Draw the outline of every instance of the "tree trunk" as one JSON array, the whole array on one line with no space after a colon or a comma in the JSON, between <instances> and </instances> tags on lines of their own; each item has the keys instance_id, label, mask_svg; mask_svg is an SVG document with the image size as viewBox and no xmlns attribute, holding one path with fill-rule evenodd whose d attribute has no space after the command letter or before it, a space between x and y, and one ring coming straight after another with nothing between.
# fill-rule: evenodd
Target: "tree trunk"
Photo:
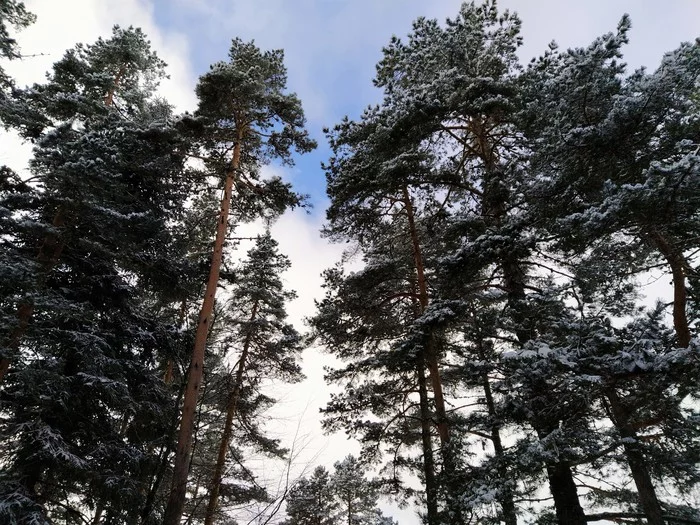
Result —
<instances>
[{"instance_id":1,"label":"tree trunk","mask_svg":"<svg viewBox=\"0 0 700 525\"><path fill-rule=\"evenodd\" d=\"M557 462L546 466L550 488L554 501L557 520L560 525L586 525L587 521L584 513L578 498L577 489L572 473L570 465L565 462Z\"/></svg>"},{"instance_id":2,"label":"tree trunk","mask_svg":"<svg viewBox=\"0 0 700 525\"><path fill-rule=\"evenodd\" d=\"M551 493L553 497L556 514L559 525L585 525L586 521L584 512L580 504L576 485L571 467L567 462L557 461L546 465L546 469ZM527 327L524 301L526 297L525 290L525 275L516 259L511 257L504 257L501 264L504 275L504 282L508 296L508 303L516 324L515 333L520 344L523 345L534 336ZM537 432L538 437L542 439L557 428L557 424L545 421L539 416L535 415L530 422Z\"/></svg>"},{"instance_id":3,"label":"tree trunk","mask_svg":"<svg viewBox=\"0 0 700 525\"><path fill-rule=\"evenodd\" d=\"M434 396L438 431L442 445L446 445L449 441L449 431L441 379L434 337L429 336L426 346L426 362L430 372L430 381ZM427 288L427 283L420 241L418 236L412 202L407 188L403 187L403 199L408 221L417 279L420 307L420 313L423 314L429 305L429 296Z\"/></svg>"},{"instance_id":4,"label":"tree trunk","mask_svg":"<svg viewBox=\"0 0 700 525\"><path fill-rule=\"evenodd\" d=\"M487 129L488 122L472 118L470 130L474 137L473 149L477 151L484 164L486 175L482 205L482 211L485 221L489 226L500 227L507 213L508 202L510 198L508 189L504 187L498 167L498 156ZM585 516L579 501L577 489L570 466L567 462L556 462L546 466L549 484L554 501L558 523L562 525L586 525ZM534 336L526 324L527 317L523 302L526 298L525 289L525 274L516 256L505 256L499 261L503 274L504 286L507 291L508 305L516 325L514 330L519 343L523 345ZM545 422L535 416L531 422L541 440L552 431Z\"/></svg>"},{"instance_id":5,"label":"tree trunk","mask_svg":"<svg viewBox=\"0 0 700 525\"><path fill-rule=\"evenodd\" d=\"M182 514L186 493L189 459L192 443L192 433L199 389L203 374L203 363L205 351L218 283L227 228L234 180L240 163L242 131L239 127L231 163L227 171L217 226L216 235L209 277L201 310L199 316L192 357L188 375L183 405L181 422L170 493L164 516L163 525L178 525Z\"/></svg>"},{"instance_id":6,"label":"tree trunk","mask_svg":"<svg viewBox=\"0 0 700 525\"><path fill-rule=\"evenodd\" d=\"M448 478L456 472L455 458L449 444L450 440L448 421L440 372L438 356L434 334L430 333L427 338L425 345L425 361L430 372L430 381L434 399L436 422L440 439L443 462L443 468ZM407 187L403 186L403 200L408 222L417 281L420 310L421 316L426 310L430 301L421 246L415 222L415 216L412 202ZM450 498L448 505L453 514L452 523L456 525L464 522L457 500Z\"/></svg>"},{"instance_id":7,"label":"tree trunk","mask_svg":"<svg viewBox=\"0 0 700 525\"><path fill-rule=\"evenodd\" d=\"M629 412L620 398L614 388L610 388L606 393L614 423L624 441L623 446L629 467L638 492L641 505L649 525L664 525L663 512L657 497L653 483L647 465L647 461L639 445L639 440L635 430L631 425L629 419Z\"/></svg>"},{"instance_id":8,"label":"tree trunk","mask_svg":"<svg viewBox=\"0 0 700 525\"><path fill-rule=\"evenodd\" d=\"M551 493L553 497L556 514L559 525L585 525L586 521L584 512L580 504L576 485L570 464L564 461L557 461L545 465ZM524 274L516 261L510 258L505 258L502 264L504 279L507 289L509 306L513 312L513 317L517 324L515 330L519 343L523 346L532 336L529 329L523 324L526 319L524 308L525 291ZM530 422L535 429L539 439L543 439L558 427L558 422L554 423L546 421L540 416L535 415Z\"/></svg>"},{"instance_id":9,"label":"tree trunk","mask_svg":"<svg viewBox=\"0 0 700 525\"><path fill-rule=\"evenodd\" d=\"M166 385L170 385L172 383L174 376L174 362L172 358L168 358L166 365L166 369L164 375L163 380ZM187 303L186 300L182 300L179 312L178 319L179 328L182 329L184 328L184 323L186 312Z\"/></svg>"},{"instance_id":10,"label":"tree trunk","mask_svg":"<svg viewBox=\"0 0 700 525\"><path fill-rule=\"evenodd\" d=\"M687 301L686 278L687 263L681 251L670 242L660 233L652 228L650 236L656 247L666 260L671 269L673 282L673 323L677 341L680 347L685 348L689 345L691 338L690 330L686 312Z\"/></svg>"},{"instance_id":11,"label":"tree trunk","mask_svg":"<svg viewBox=\"0 0 700 525\"><path fill-rule=\"evenodd\" d=\"M431 418L427 388L427 382L424 369L424 359L420 358L417 368L421 424L421 435L423 454L423 463L426 491L427 521L427 525L439 525L437 485L435 475L435 468L432 445L431 428Z\"/></svg>"},{"instance_id":12,"label":"tree trunk","mask_svg":"<svg viewBox=\"0 0 700 525\"><path fill-rule=\"evenodd\" d=\"M102 515L104 511L104 500L100 499L97 504L94 516L92 521L92 525L99 525L101 521Z\"/></svg>"},{"instance_id":13,"label":"tree trunk","mask_svg":"<svg viewBox=\"0 0 700 525\"><path fill-rule=\"evenodd\" d=\"M113 105L114 96L124 75L126 72L126 66L122 65L115 76L112 86L105 95L104 100L105 106L109 107Z\"/></svg>"},{"instance_id":14,"label":"tree trunk","mask_svg":"<svg viewBox=\"0 0 700 525\"><path fill-rule=\"evenodd\" d=\"M500 434L500 426L497 422L497 416L489 379L487 374L483 374L483 385L486 402L489 415L492 420L491 429L491 437L494 447L495 455L501 459L504 455L504 450ZM503 519L506 525L517 525L517 514L515 505L513 499L513 492L509 487L502 489L502 494L499 500L502 509ZM509 479L507 469L503 466L499 466L499 475L503 481Z\"/></svg>"},{"instance_id":15,"label":"tree trunk","mask_svg":"<svg viewBox=\"0 0 700 525\"><path fill-rule=\"evenodd\" d=\"M146 525L153 510L157 494L168 466L168 459L174 444L173 436L177 425L177 417L175 413L167 433L167 441L161 452L161 460L153 476L153 479L142 510L140 515L142 525ZM176 410L184 393L184 385L181 384L175 405Z\"/></svg>"},{"instance_id":16,"label":"tree trunk","mask_svg":"<svg viewBox=\"0 0 700 525\"><path fill-rule=\"evenodd\" d=\"M209 498L204 521L204 525L212 525L214 521L214 516L218 506L218 501L228 448L230 444L234 417L236 412L241 389L252 336L252 327L249 328L246 334L236 374L234 386L227 403L227 413L214 472L211 483ZM256 301L253 306L249 322L253 324L258 312L258 302Z\"/></svg>"}]
</instances>

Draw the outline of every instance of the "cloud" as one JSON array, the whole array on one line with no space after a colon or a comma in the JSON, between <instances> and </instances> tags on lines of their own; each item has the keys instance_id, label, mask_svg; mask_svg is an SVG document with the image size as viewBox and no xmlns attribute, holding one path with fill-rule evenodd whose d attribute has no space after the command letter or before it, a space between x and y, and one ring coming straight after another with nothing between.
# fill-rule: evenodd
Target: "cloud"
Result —
<instances>
[{"instance_id":1,"label":"cloud","mask_svg":"<svg viewBox=\"0 0 700 525\"><path fill-rule=\"evenodd\" d=\"M13 61L7 65L8 72L15 77L19 86L43 81L45 73L51 69L52 64L63 56L64 51L79 43L93 43L99 36L108 37L114 24L124 27L133 26L142 28L151 40L153 49L168 63L169 80L164 82L161 90L178 109L192 108L196 100L193 91L195 78L191 67L188 36L183 33L161 28L155 23L153 5L143 0L121 0L117 3L111 2L95 2L91 0L71 0L67 3L53 0L35 0L26 2L28 9L37 15L37 22L16 35L24 55L35 55L20 61ZM80 14L79 23L76 23L76 13Z\"/></svg>"}]
</instances>

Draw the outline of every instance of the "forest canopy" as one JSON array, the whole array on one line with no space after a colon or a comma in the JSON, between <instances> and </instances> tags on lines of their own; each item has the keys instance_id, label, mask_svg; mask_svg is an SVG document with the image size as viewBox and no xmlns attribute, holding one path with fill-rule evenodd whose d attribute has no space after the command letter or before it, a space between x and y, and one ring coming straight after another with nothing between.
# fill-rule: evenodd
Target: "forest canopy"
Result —
<instances>
[{"instance_id":1,"label":"forest canopy","mask_svg":"<svg viewBox=\"0 0 700 525\"><path fill-rule=\"evenodd\" d=\"M520 17L488 0L463 4L446 22L419 17L403 37L388 37L371 82L380 94L377 103L324 129L329 154L323 163L328 201L321 236L347 248L341 260L323 272L323 291L304 327L289 321L289 304L297 297L284 278L291 265L271 227L285 212L309 206L308 197L269 167L293 164L317 147L299 96L290 90L284 52L233 36L227 54L200 76L195 89L196 110L179 114L157 88L169 70L141 28L115 26L110 35L61 51L44 81L25 87L0 68L0 122L5 134L16 134L32 147L25 171L0 166L0 523L14 525L218 524L395 525L386 504L409 506L425 525L700 524L700 40L679 44L653 70L628 68L624 60L632 23L629 17L585 46L564 50L553 44L529 64L518 57L523 42ZM302 357L314 348L328 355L324 386L331 396L320 415L325 432L343 432L360 450L331 465L306 465L297 476L295 445L271 430L268 419L282 387L292 395L305 378ZM5 61L27 60L20 50L22 31L37 19L19 0L0 0L0 54ZM283 475L274 481L261 468L259 459L282 466ZM642 284L657 278L658 298Z\"/></svg>"}]
</instances>

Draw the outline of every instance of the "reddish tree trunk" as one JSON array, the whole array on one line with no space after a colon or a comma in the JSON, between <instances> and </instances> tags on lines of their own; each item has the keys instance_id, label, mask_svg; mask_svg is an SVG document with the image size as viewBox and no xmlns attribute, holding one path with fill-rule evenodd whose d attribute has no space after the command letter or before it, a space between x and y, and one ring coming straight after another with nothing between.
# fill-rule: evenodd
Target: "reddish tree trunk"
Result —
<instances>
[{"instance_id":1,"label":"reddish tree trunk","mask_svg":"<svg viewBox=\"0 0 700 525\"><path fill-rule=\"evenodd\" d=\"M432 333L428 335L425 347L425 362L430 372L430 383L433 392L437 427L441 445L442 457L444 464L444 471L448 478L456 472L455 460L454 455L449 446L450 436L443 390L435 339ZM430 301L421 246L415 222L415 216L412 202L407 187L403 186L403 200L408 222L417 280L420 311L421 316L426 310ZM455 498L447 502L452 514L452 522L456 525L463 523L462 515L459 504Z\"/></svg>"},{"instance_id":2,"label":"reddish tree trunk","mask_svg":"<svg viewBox=\"0 0 700 525\"><path fill-rule=\"evenodd\" d=\"M201 310L199 316L191 362L188 375L184 398L181 421L170 492L162 525L179 525L185 501L187 480L192 442L192 434L199 390L203 374L203 363L207 339L214 306L215 296L217 290L224 246L227 230L234 179L240 163L242 131L239 127L232 160L226 176L219 217L217 223L216 235L209 277Z\"/></svg>"},{"instance_id":3,"label":"reddish tree trunk","mask_svg":"<svg viewBox=\"0 0 700 525\"><path fill-rule=\"evenodd\" d=\"M105 106L109 107L113 105L114 97L115 94L123 77L126 72L126 66L122 65L118 71L114 79L113 84L109 91L105 94L104 101Z\"/></svg>"},{"instance_id":4,"label":"reddish tree trunk","mask_svg":"<svg viewBox=\"0 0 700 525\"><path fill-rule=\"evenodd\" d=\"M652 230L651 237L658 250L666 260L671 269L673 282L674 299L673 304L673 324L679 346L684 348L688 346L691 339L691 335L686 312L687 301L686 278L686 272L687 264L683 256L682 252L666 239L662 234L655 230Z\"/></svg>"},{"instance_id":5,"label":"reddish tree trunk","mask_svg":"<svg viewBox=\"0 0 700 525\"><path fill-rule=\"evenodd\" d=\"M434 396L436 411L438 431L442 445L446 445L449 441L449 434L444 397L437 355L434 339L431 335L428 340L426 346L426 362L430 372L430 381ZM413 206L408 190L404 186L403 191L403 199L408 221L413 253L417 279L420 307L420 313L423 314L429 305L429 296L421 246L416 227Z\"/></svg>"}]
</instances>

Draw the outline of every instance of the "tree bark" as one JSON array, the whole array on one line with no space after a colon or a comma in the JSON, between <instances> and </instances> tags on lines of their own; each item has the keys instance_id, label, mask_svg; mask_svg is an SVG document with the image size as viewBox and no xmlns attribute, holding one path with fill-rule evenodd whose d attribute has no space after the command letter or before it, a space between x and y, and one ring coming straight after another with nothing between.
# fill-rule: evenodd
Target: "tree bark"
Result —
<instances>
[{"instance_id":1,"label":"tree bark","mask_svg":"<svg viewBox=\"0 0 700 525\"><path fill-rule=\"evenodd\" d=\"M161 451L159 464L154 473L152 482L145 501L144 506L140 514L142 525L146 525L154 507L157 494L168 466L168 459L174 444L174 433L177 427L177 416L175 412L167 433L167 441ZM184 393L184 384L179 387L177 399L175 403L176 410Z\"/></svg>"},{"instance_id":2,"label":"tree bark","mask_svg":"<svg viewBox=\"0 0 700 525\"><path fill-rule=\"evenodd\" d=\"M121 65L115 77L112 86L105 95L104 99L104 103L107 108L113 105L114 96L124 75L126 72L126 65Z\"/></svg>"},{"instance_id":3,"label":"tree bark","mask_svg":"<svg viewBox=\"0 0 700 525\"><path fill-rule=\"evenodd\" d=\"M657 497L654 485L647 467L647 461L639 445L639 440L635 430L631 424L628 410L614 388L609 388L606 393L613 421L624 441L623 446L629 467L638 492L641 505L649 525L664 525L663 512Z\"/></svg>"},{"instance_id":4,"label":"tree bark","mask_svg":"<svg viewBox=\"0 0 700 525\"><path fill-rule=\"evenodd\" d=\"M417 368L419 397L421 420L421 436L423 452L423 465L425 480L426 491L427 525L439 525L437 484L435 476L435 467L432 444L429 402L427 390L427 382L424 370L424 359L420 357Z\"/></svg>"},{"instance_id":5,"label":"tree bark","mask_svg":"<svg viewBox=\"0 0 700 525\"><path fill-rule=\"evenodd\" d=\"M450 439L448 422L435 339L433 332L427 335L425 346L425 362L430 372L430 381L434 399L436 423L440 440L443 463L443 468L448 477L456 472L455 459L449 443ZM403 186L403 200L408 222L417 281L420 313L425 313L430 301L420 240L417 231L413 206L407 187ZM453 524L457 525L463 522L462 514L456 499L447 502L453 514L452 519Z\"/></svg>"},{"instance_id":6,"label":"tree bark","mask_svg":"<svg viewBox=\"0 0 700 525\"><path fill-rule=\"evenodd\" d=\"M92 521L92 525L99 525L101 521L102 515L104 511L104 500L100 499L97 504L94 516Z\"/></svg>"},{"instance_id":7,"label":"tree bark","mask_svg":"<svg viewBox=\"0 0 700 525\"><path fill-rule=\"evenodd\" d=\"M164 375L163 380L166 385L170 385L172 383L174 376L174 361L172 358L168 358L166 365L166 369ZM186 313L186 309L187 305L186 300L182 300L178 316L179 328L182 329L184 328L184 322Z\"/></svg>"},{"instance_id":8,"label":"tree bark","mask_svg":"<svg viewBox=\"0 0 700 525\"><path fill-rule=\"evenodd\" d=\"M239 399L253 332L250 326L246 334L237 370L233 389L228 399L226 417L214 472L211 483L210 494L204 520L204 525L212 525L214 521L214 517L218 506L218 502L228 448L231 440L233 421L237 408ZM258 311L258 302L256 301L253 306L249 322L251 324L255 321Z\"/></svg>"},{"instance_id":9,"label":"tree bark","mask_svg":"<svg viewBox=\"0 0 700 525\"><path fill-rule=\"evenodd\" d=\"M181 421L170 493L164 516L163 525L178 525L182 514L186 493L189 459L192 443L192 433L199 389L203 374L203 364L205 351L219 278L222 261L223 249L227 230L234 179L239 168L241 152L241 141L243 137L243 130L239 127L234 148L232 161L227 171L217 228L209 277L201 310L199 316L193 351L184 398Z\"/></svg>"},{"instance_id":10,"label":"tree bark","mask_svg":"<svg viewBox=\"0 0 700 525\"><path fill-rule=\"evenodd\" d=\"M687 263L681 251L665 238L661 233L654 229L651 229L650 236L653 242L668 264L671 269L673 284L673 323L677 341L680 347L685 348L690 344L691 336L686 310L687 302L686 275Z\"/></svg>"},{"instance_id":11,"label":"tree bark","mask_svg":"<svg viewBox=\"0 0 700 525\"><path fill-rule=\"evenodd\" d=\"M489 415L492 420L491 429L491 437L494 448L495 455L501 459L504 455L504 450L500 434L500 426L496 421L497 416L489 379L487 374L483 374L483 385L486 402ZM517 514L515 505L513 499L513 492L509 486L503 489L499 502L501 505L505 525L517 525ZM503 481L508 480L508 474L505 467L499 466L499 475Z\"/></svg>"},{"instance_id":12,"label":"tree bark","mask_svg":"<svg viewBox=\"0 0 700 525\"><path fill-rule=\"evenodd\" d=\"M546 466L550 488L554 501L557 520L560 525L585 525L587 522L585 515L578 498L577 489L572 473L570 465L565 462L557 462Z\"/></svg>"},{"instance_id":13,"label":"tree bark","mask_svg":"<svg viewBox=\"0 0 700 525\"><path fill-rule=\"evenodd\" d=\"M497 167L497 158L489 143L484 124L475 121L474 130L478 149L481 153L488 177L485 183L484 201L482 207L486 222L493 226L500 227L506 214L509 195L503 187ZM545 466L559 525L585 525L585 515L579 501L576 485L570 465L566 462L556 461ZM505 255L499 261L503 274L504 286L507 291L508 304L515 324L515 334L520 344L523 345L534 336L526 325L527 317L523 303L526 298L525 289L525 274L516 256ZM539 438L542 439L556 428L535 415L530 422L537 432Z\"/></svg>"},{"instance_id":14,"label":"tree bark","mask_svg":"<svg viewBox=\"0 0 700 525\"><path fill-rule=\"evenodd\" d=\"M586 523L584 511L580 503L571 465L565 461L556 461L546 465L546 470L551 493L553 497L556 515L559 525L582 525ZM509 306L513 313L513 318L516 322L515 333L520 344L524 345L533 336L525 323L527 317L524 311L525 290L524 273L515 258L505 257L501 263L504 274L504 283L507 290ZM544 421L542 417L535 415L530 422L535 429L539 438L542 439L557 428L558 423Z\"/></svg>"},{"instance_id":15,"label":"tree bark","mask_svg":"<svg viewBox=\"0 0 700 525\"><path fill-rule=\"evenodd\" d=\"M449 441L449 430L447 421L445 404L437 354L435 347L434 337L429 336L426 345L426 362L430 372L430 381L434 396L438 431L442 445L446 446ZM408 190L405 186L403 192L403 199L408 221L417 280L419 296L420 310L421 315L425 312L429 304L429 296L427 286L427 282L421 246L417 231L413 206Z\"/></svg>"}]
</instances>

